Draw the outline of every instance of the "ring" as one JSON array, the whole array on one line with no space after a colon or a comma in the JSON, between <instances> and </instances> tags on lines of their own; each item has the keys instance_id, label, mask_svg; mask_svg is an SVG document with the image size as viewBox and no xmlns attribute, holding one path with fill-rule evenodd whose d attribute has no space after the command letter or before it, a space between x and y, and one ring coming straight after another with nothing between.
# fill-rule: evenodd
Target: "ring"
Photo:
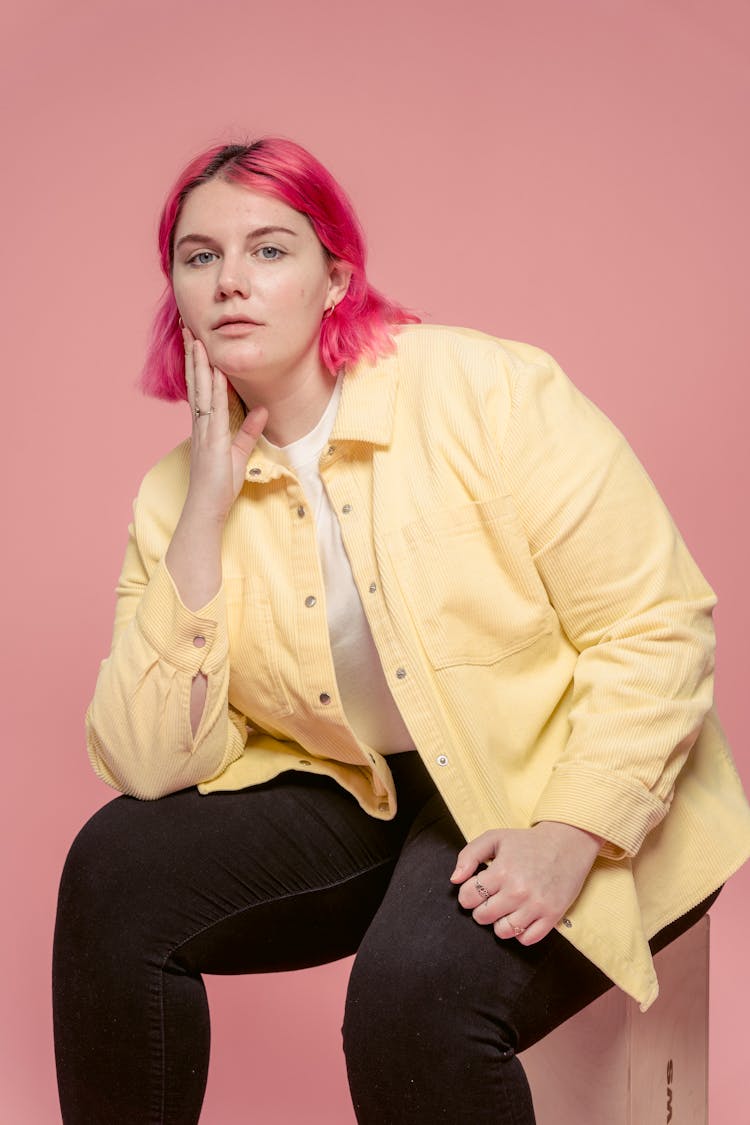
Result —
<instances>
[{"instance_id":1,"label":"ring","mask_svg":"<svg viewBox=\"0 0 750 1125\"><path fill-rule=\"evenodd\" d=\"M486 902L491 896L491 892L488 891L479 880L475 880L475 886L478 892L483 898Z\"/></svg>"},{"instance_id":2,"label":"ring","mask_svg":"<svg viewBox=\"0 0 750 1125\"><path fill-rule=\"evenodd\" d=\"M208 416L214 413L213 408L207 411L201 411L197 405L194 412L196 419L204 416Z\"/></svg>"},{"instance_id":3,"label":"ring","mask_svg":"<svg viewBox=\"0 0 750 1125\"><path fill-rule=\"evenodd\" d=\"M514 925L510 921L509 917L505 915L502 920L506 922L510 927L515 937L519 937L526 931L527 927L523 927Z\"/></svg>"}]
</instances>

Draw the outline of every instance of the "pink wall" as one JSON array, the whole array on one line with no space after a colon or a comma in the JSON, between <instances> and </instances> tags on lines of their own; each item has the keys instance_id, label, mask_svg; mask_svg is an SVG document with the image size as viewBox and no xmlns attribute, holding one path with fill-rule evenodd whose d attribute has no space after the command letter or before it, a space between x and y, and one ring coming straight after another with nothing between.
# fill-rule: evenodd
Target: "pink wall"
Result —
<instances>
[{"instance_id":1,"label":"pink wall","mask_svg":"<svg viewBox=\"0 0 750 1125\"><path fill-rule=\"evenodd\" d=\"M747 688L747 350L748 18L743 0L477 0L467 5L386 0L366 7L341 0L326 3L141 0L119 5L41 0L3 16L2 104L7 113L2 242L5 288L3 484L7 701L2 854L11 888L4 911L0 1119L22 1125L58 1121L51 1055L48 971L56 882L67 845L82 821L111 795L88 771L81 718L107 641L130 501L143 470L186 432L185 411L144 401L134 390L149 314L160 288L152 237L161 194L184 159L209 141L280 131L310 146L348 186L370 235L374 281L433 320L466 324L545 346L623 429L648 467L720 599L719 705L744 777L750 779L744 706ZM346 964L297 977L212 982L215 1050L205 1116L210 1125L256 1120L268 1125L352 1123L337 1039ZM712 990L712 1125L731 1125L746 1088L750 871L729 885L714 911Z\"/></svg>"}]
</instances>

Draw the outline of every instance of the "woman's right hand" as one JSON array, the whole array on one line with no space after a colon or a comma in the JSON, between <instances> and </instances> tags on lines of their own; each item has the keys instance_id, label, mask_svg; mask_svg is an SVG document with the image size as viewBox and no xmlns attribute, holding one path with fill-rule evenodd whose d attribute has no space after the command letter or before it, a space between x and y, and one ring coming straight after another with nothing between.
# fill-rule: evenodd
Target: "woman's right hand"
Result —
<instances>
[{"instance_id":1,"label":"woman's right hand","mask_svg":"<svg viewBox=\"0 0 750 1125\"><path fill-rule=\"evenodd\" d=\"M185 508L202 519L214 520L222 527L245 479L247 461L268 419L266 407L256 406L249 411L233 439L229 424L229 394L235 394L223 372L211 367L203 343L195 339L188 328L184 328L186 386L192 417L191 467L189 488Z\"/></svg>"},{"instance_id":2,"label":"woman's right hand","mask_svg":"<svg viewBox=\"0 0 750 1125\"><path fill-rule=\"evenodd\" d=\"M188 609L195 610L207 604L218 591L222 581L221 548L224 525L230 510L242 487L248 459L268 418L265 406L250 410L233 440L229 424L229 386L225 374L216 368L211 369L205 347L184 328L187 391L193 419L191 451L190 481L184 506L165 557L166 564L182 601Z\"/></svg>"}]
</instances>

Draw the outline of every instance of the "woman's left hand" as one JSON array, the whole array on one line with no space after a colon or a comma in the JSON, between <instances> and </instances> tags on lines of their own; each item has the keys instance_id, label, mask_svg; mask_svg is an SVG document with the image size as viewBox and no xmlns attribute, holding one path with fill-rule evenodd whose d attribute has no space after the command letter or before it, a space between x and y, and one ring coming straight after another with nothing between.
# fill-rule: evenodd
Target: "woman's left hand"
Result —
<instances>
[{"instance_id":1,"label":"woman's left hand","mask_svg":"<svg viewBox=\"0 0 750 1125\"><path fill-rule=\"evenodd\" d=\"M524 945L535 944L548 934L578 895L603 842L599 837L568 824L546 820L528 829L489 830L466 845L459 854L451 882L462 884L458 897L462 907L472 910L474 920L481 925L493 925L496 935L503 939L515 938Z\"/></svg>"}]
</instances>

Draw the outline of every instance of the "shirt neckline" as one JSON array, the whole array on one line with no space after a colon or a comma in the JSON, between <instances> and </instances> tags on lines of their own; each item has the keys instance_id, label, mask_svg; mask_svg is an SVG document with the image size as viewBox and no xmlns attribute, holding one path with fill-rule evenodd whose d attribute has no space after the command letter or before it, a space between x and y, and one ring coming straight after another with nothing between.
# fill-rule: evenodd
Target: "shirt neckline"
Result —
<instances>
[{"instance_id":1,"label":"shirt neckline","mask_svg":"<svg viewBox=\"0 0 750 1125\"><path fill-rule=\"evenodd\" d=\"M311 431L285 446L278 446L269 441L264 435L259 436L257 448L266 454L269 459L282 464L291 469L298 470L318 461L321 453L329 440L337 412L342 390L343 376L338 374L329 401L320 419Z\"/></svg>"}]
</instances>

